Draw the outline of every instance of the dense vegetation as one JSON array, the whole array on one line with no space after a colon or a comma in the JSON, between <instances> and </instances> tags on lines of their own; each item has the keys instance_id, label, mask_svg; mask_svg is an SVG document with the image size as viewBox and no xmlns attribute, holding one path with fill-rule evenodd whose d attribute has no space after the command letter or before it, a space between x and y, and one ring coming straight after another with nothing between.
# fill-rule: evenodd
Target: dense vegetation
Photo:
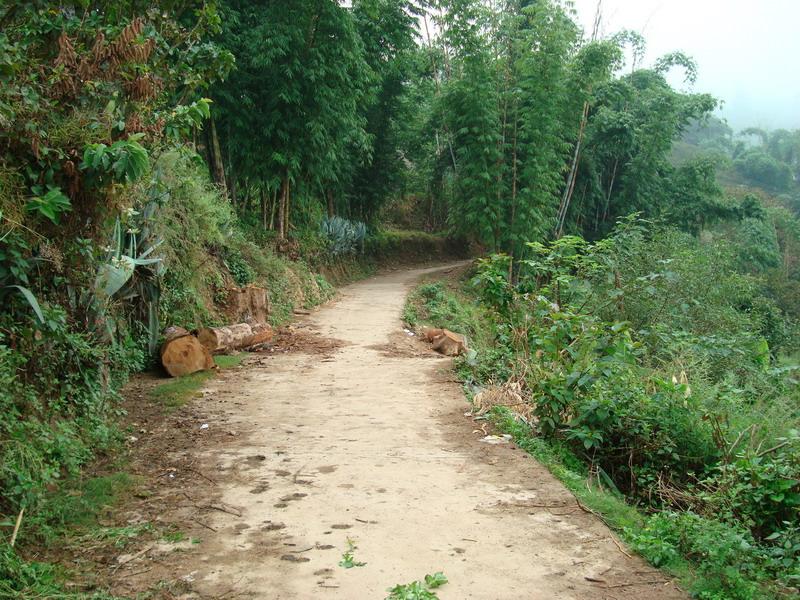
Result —
<instances>
[{"instance_id":1,"label":"dense vegetation","mask_svg":"<svg viewBox=\"0 0 800 600\"><path fill-rule=\"evenodd\" d=\"M797 132L748 130L739 138L711 114L718 101L706 94L675 91L666 78L677 67L691 84L697 68L689 57L674 52L644 67L645 41L632 31L602 39L577 27L568 8L556 0L359 0L170 2L35 1L6 1L0 14L0 514L41 513L44 500L99 452L112 452L119 437L117 391L130 373L149 367L163 325L217 324L227 288L255 283L269 288L275 323L287 320L294 305L314 305L330 296L332 280L371 257L442 252L442 234L493 256L482 261L477 280L482 304L465 308L434 285L425 294L428 316L479 335L478 354L467 358L466 369L477 385L512 383L523 390L536 418L523 427L587 465L593 480L655 515L628 540L656 565L688 557L709 577L697 594L705 598L753 598L786 593L800 582L798 397L795 366L800 297L799 149ZM34 593L20 574L35 572L4 545L0 554L0 578L19 582L1 593ZM22 544L43 534L30 526L22 530ZM426 230L429 234L393 231L395 227Z\"/></svg>"},{"instance_id":2,"label":"dense vegetation","mask_svg":"<svg viewBox=\"0 0 800 600\"><path fill-rule=\"evenodd\" d=\"M525 259L514 282L508 278L510 256L497 254L482 260L464 289L450 290L441 284L423 284L412 298L404 318L411 324L425 322L465 332L472 341L472 352L461 361L460 373L482 409L489 408L481 398L488 393L498 424L552 468L579 497L603 512L629 543L653 563L680 575L697 597L711 599L792 597L799 582L798 538L800 421L796 364L786 356L796 351L796 330L770 296L769 280L743 269L740 252L722 227L703 240L672 227L628 218L603 240L594 243L569 235L549 243L529 243L531 258ZM632 515L612 499L623 498L651 516ZM611 499L594 496L592 490L605 491Z\"/></svg>"}]
</instances>

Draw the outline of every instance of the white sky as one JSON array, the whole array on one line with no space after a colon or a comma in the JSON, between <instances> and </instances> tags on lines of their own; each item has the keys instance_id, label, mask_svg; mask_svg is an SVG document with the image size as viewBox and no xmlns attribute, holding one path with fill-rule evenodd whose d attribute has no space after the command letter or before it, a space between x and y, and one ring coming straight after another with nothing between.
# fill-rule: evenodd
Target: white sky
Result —
<instances>
[{"instance_id":1,"label":"white sky","mask_svg":"<svg viewBox=\"0 0 800 600\"><path fill-rule=\"evenodd\" d=\"M642 33L648 42L646 65L670 51L681 50L694 58L698 64L699 76L693 91L707 92L725 101L722 113L734 129L756 126L771 128L800 128L800 0L602 0L603 22L600 35L611 34L621 29L631 29ZM579 19L587 33L591 31L598 0L574 0ZM677 87L682 87L681 78L677 78Z\"/></svg>"}]
</instances>

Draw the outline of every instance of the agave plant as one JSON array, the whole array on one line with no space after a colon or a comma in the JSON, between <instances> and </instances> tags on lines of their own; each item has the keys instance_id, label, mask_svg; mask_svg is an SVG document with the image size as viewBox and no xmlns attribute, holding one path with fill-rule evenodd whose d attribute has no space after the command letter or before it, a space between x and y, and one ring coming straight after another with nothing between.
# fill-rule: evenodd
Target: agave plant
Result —
<instances>
[{"instance_id":1,"label":"agave plant","mask_svg":"<svg viewBox=\"0 0 800 600\"><path fill-rule=\"evenodd\" d=\"M332 254L337 255L356 252L355 251L359 250L363 251L363 245L368 231L365 223L358 221L350 221L339 216L335 216L330 218L325 218L321 223L321 233L329 240L329 250Z\"/></svg>"},{"instance_id":2,"label":"agave plant","mask_svg":"<svg viewBox=\"0 0 800 600\"><path fill-rule=\"evenodd\" d=\"M153 256L163 240L153 240L153 232L149 225L152 216L157 207L156 202L150 202L141 214L131 213L131 217L136 217L137 226L130 226L124 232L120 217L116 219L112 236L106 259L100 266L94 285L93 294L96 300L97 322L102 321L109 325L105 315L106 308L114 300L133 302L136 316L147 325L150 353L155 351L159 332L158 311L158 304L160 296L160 279L163 274L164 267L162 258Z\"/></svg>"}]
</instances>

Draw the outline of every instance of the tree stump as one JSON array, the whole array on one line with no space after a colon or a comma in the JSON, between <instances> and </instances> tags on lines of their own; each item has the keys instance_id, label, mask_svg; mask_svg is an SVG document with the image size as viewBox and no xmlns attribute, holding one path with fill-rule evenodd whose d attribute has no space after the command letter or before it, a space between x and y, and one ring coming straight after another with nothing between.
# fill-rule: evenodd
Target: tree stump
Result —
<instances>
[{"instance_id":1,"label":"tree stump","mask_svg":"<svg viewBox=\"0 0 800 600\"><path fill-rule=\"evenodd\" d=\"M196 372L213 368L214 363L210 353L194 336L184 329L171 326L167 331L166 339L161 348L160 355L162 364L169 375L173 377L178 377Z\"/></svg>"}]
</instances>

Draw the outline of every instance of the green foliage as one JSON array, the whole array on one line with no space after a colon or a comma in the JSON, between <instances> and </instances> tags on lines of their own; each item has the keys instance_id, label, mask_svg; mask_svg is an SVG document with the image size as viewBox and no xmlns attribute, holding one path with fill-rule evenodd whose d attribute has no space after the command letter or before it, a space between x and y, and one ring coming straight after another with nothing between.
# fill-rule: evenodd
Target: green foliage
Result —
<instances>
[{"instance_id":1,"label":"green foliage","mask_svg":"<svg viewBox=\"0 0 800 600\"><path fill-rule=\"evenodd\" d=\"M25 206L26 211L38 214L47 218L54 224L58 224L61 213L70 211L72 208L69 198L57 187L50 187L46 193L42 193L41 186L34 186L33 191L40 194L32 197L28 200Z\"/></svg>"},{"instance_id":2,"label":"green foliage","mask_svg":"<svg viewBox=\"0 0 800 600\"><path fill-rule=\"evenodd\" d=\"M7 544L3 543L0 547L0 597L7 598L57 598L61 600L115 600L112 596L99 592L91 594L75 593L67 591L63 584L63 576L59 569L53 565L39 562L28 562L23 559Z\"/></svg>"},{"instance_id":3,"label":"green foliage","mask_svg":"<svg viewBox=\"0 0 800 600\"><path fill-rule=\"evenodd\" d=\"M433 591L449 582L447 578L442 572L425 575L424 581L417 581L407 584L399 584L387 590L391 593L386 600L438 600L438 595Z\"/></svg>"},{"instance_id":4,"label":"green foliage","mask_svg":"<svg viewBox=\"0 0 800 600\"><path fill-rule=\"evenodd\" d=\"M619 218L637 210L649 217L663 216L692 231L702 228L706 219L712 221L717 217L720 192L714 181L714 162L704 158L676 169L669 163L674 140L679 138L690 124L710 113L718 102L706 94L683 94L672 89L666 81L663 68L671 61L667 61L655 70L637 69L619 79L605 82L595 88L590 104L590 112L586 128L586 137L575 186L582 194L581 202L572 205L570 216L588 236L608 233Z\"/></svg>"},{"instance_id":5,"label":"green foliage","mask_svg":"<svg viewBox=\"0 0 800 600\"><path fill-rule=\"evenodd\" d=\"M119 140L108 146L102 143L89 145L85 148L80 168L88 173L92 181L102 185L112 182L129 183L137 181L147 172L149 165L148 152L138 142L144 134L137 134L125 140Z\"/></svg>"},{"instance_id":6,"label":"green foliage","mask_svg":"<svg viewBox=\"0 0 800 600\"><path fill-rule=\"evenodd\" d=\"M159 329L157 318L160 260L152 254L159 243L150 230L155 205L148 196L151 160L166 139L164 112L174 109L177 120L197 126L204 108L195 103L184 109L175 105L177 97L189 98L200 83L224 71L224 60L206 61L209 46L201 41L213 22L213 10L188 11L182 16L164 4L145 8L124 2L101 10L53 10L39 3L20 3L2 12L3 32L0 36L0 150L3 158L0 231L0 370L8 380L0 391L0 512L13 513L23 507L28 510L27 524L35 531L46 493L73 475L95 455L112 449L119 436L112 424L118 415L115 391L132 371L145 367L144 337L149 332L151 352ZM66 505L59 509L69 518Z\"/></svg>"},{"instance_id":7,"label":"green foliage","mask_svg":"<svg viewBox=\"0 0 800 600\"><path fill-rule=\"evenodd\" d=\"M655 565L668 566L682 556L690 557L697 566L698 576L691 587L694 596L705 600L746 600L775 598L782 590L770 582L770 578L776 579L786 586L793 585L798 575L796 563L792 565L787 564L785 569L771 560L773 553L768 548L758 545L748 532L690 512L664 512L650 518L640 533L628 532L632 546Z\"/></svg>"},{"instance_id":8,"label":"green foliage","mask_svg":"<svg viewBox=\"0 0 800 600\"><path fill-rule=\"evenodd\" d=\"M700 484L711 490L703 498L729 520L742 523L762 538L768 538L780 532L784 525L795 519L800 511L800 489L797 482L797 467L795 463L800 445L800 433L796 430L791 430L788 438L778 438L774 441L779 448L771 453L769 449L763 453L750 450L739 453L731 462L718 465L715 474Z\"/></svg>"},{"instance_id":9,"label":"green foliage","mask_svg":"<svg viewBox=\"0 0 800 600\"><path fill-rule=\"evenodd\" d=\"M520 444L548 464L571 489L582 489L588 471L575 460L576 456L590 465L591 480L614 496L621 493L657 513L642 530L641 520L626 520L626 537L651 561L686 575L688 559L703 575L691 584L698 598L766 598L783 586L794 586L798 566L795 529L800 499L798 420L793 368L773 368L769 350L780 347L786 317L765 295L757 280L739 270L738 250L719 238L699 240L689 235L628 219L610 237L592 244L570 235L548 244L529 243L529 258L517 262L517 276L509 282L509 258L501 254L480 260L473 282L485 305L495 310L499 324L489 346L509 352L512 380L521 381L536 418L532 426L504 418L502 428L513 433ZM444 305L442 290L432 286L418 290L437 307ZM451 327L455 319L445 313L438 325ZM415 304L414 317L431 309ZM625 514L610 504L612 514Z\"/></svg>"},{"instance_id":10,"label":"green foliage","mask_svg":"<svg viewBox=\"0 0 800 600\"><path fill-rule=\"evenodd\" d=\"M65 310L48 306L43 309L44 319L41 329L15 325L5 317L2 327L11 333L15 342L12 350L5 337L0 338L0 370L9 377L0 391L0 405L4 416L0 421L0 485L3 490L3 509L12 512L21 506L34 507L39 503L45 490L66 474L75 474L94 452L100 452L113 446L116 434L106 421L114 415L113 393L109 386L109 376L116 385L126 377L129 370L142 367L143 353L130 345L118 343L109 348L98 345L90 334L76 330L67 322Z\"/></svg>"},{"instance_id":11,"label":"green foliage","mask_svg":"<svg viewBox=\"0 0 800 600\"><path fill-rule=\"evenodd\" d=\"M188 138L194 129L202 128L203 122L211 117L211 100L207 98L203 98L190 104L178 106L170 113L169 118L165 126L165 134L167 138L177 142Z\"/></svg>"},{"instance_id":12,"label":"green foliage","mask_svg":"<svg viewBox=\"0 0 800 600\"><path fill-rule=\"evenodd\" d=\"M790 167L772 156L762 148L751 148L743 153L734 160L734 167L746 178L755 184L771 190L782 191L788 190L792 182L792 172Z\"/></svg>"},{"instance_id":13,"label":"green foliage","mask_svg":"<svg viewBox=\"0 0 800 600\"><path fill-rule=\"evenodd\" d=\"M4 289L14 290L15 289L20 293L36 315L40 322L44 322L45 319L41 308L36 298L28 288L18 285L13 285L7 286Z\"/></svg>"},{"instance_id":14,"label":"green foliage","mask_svg":"<svg viewBox=\"0 0 800 600\"><path fill-rule=\"evenodd\" d=\"M255 278L255 274L249 263L247 262L238 248L232 248L228 247L223 252L223 261L225 266L231 274L236 284L241 287L253 282Z\"/></svg>"},{"instance_id":15,"label":"green foliage","mask_svg":"<svg viewBox=\"0 0 800 600\"><path fill-rule=\"evenodd\" d=\"M26 512L18 543L24 543L31 540L51 546L65 542L65 537L69 536L69 542L76 544L96 543L100 541L113 544L117 548L123 548L133 539L151 529L147 524L124 527L100 527L96 522L110 504L120 499L132 486L134 482L125 472L110 476L84 480L70 479L63 489L48 493L45 502L36 510ZM50 564L25 560L21 554L3 541L0 545L0 598L56 598L68 600L115 600L112 596L102 592L86 593L70 592L64 582L66 575L62 569Z\"/></svg>"},{"instance_id":16,"label":"green foliage","mask_svg":"<svg viewBox=\"0 0 800 600\"><path fill-rule=\"evenodd\" d=\"M107 189L91 189L93 184L134 181L147 172L148 145L165 135L162 113L172 107L178 114L187 112L173 104L178 97L189 97L200 84L225 72L233 60L229 54L217 52L217 60L209 60L214 48L201 40L214 25L213 10L188 11L182 16L157 4L147 9L125 2L108 11L50 11L34 3L22 3L4 15L4 30L0 42L0 51L5 67L0 88L0 115L5 126L0 128L0 148L11 160L10 165L24 175L29 187L64 190L70 201L92 214L104 212ZM56 198L35 191L31 206L54 222ZM80 177L79 167L90 176ZM66 206L60 198L62 212Z\"/></svg>"},{"instance_id":17,"label":"green foliage","mask_svg":"<svg viewBox=\"0 0 800 600\"><path fill-rule=\"evenodd\" d=\"M363 44L351 11L335 2L295 3L289 5L280 1L256 2L245 0L233 0L223 4L220 44L237 56L237 68L226 82L213 87L213 96L219 108L219 127L232 172L259 182L261 190L285 190L288 196L294 187L309 183L313 190L333 191L347 178L351 163L357 164L370 155L369 140L365 132L365 117L360 110L375 74L365 60Z\"/></svg>"}]
</instances>

